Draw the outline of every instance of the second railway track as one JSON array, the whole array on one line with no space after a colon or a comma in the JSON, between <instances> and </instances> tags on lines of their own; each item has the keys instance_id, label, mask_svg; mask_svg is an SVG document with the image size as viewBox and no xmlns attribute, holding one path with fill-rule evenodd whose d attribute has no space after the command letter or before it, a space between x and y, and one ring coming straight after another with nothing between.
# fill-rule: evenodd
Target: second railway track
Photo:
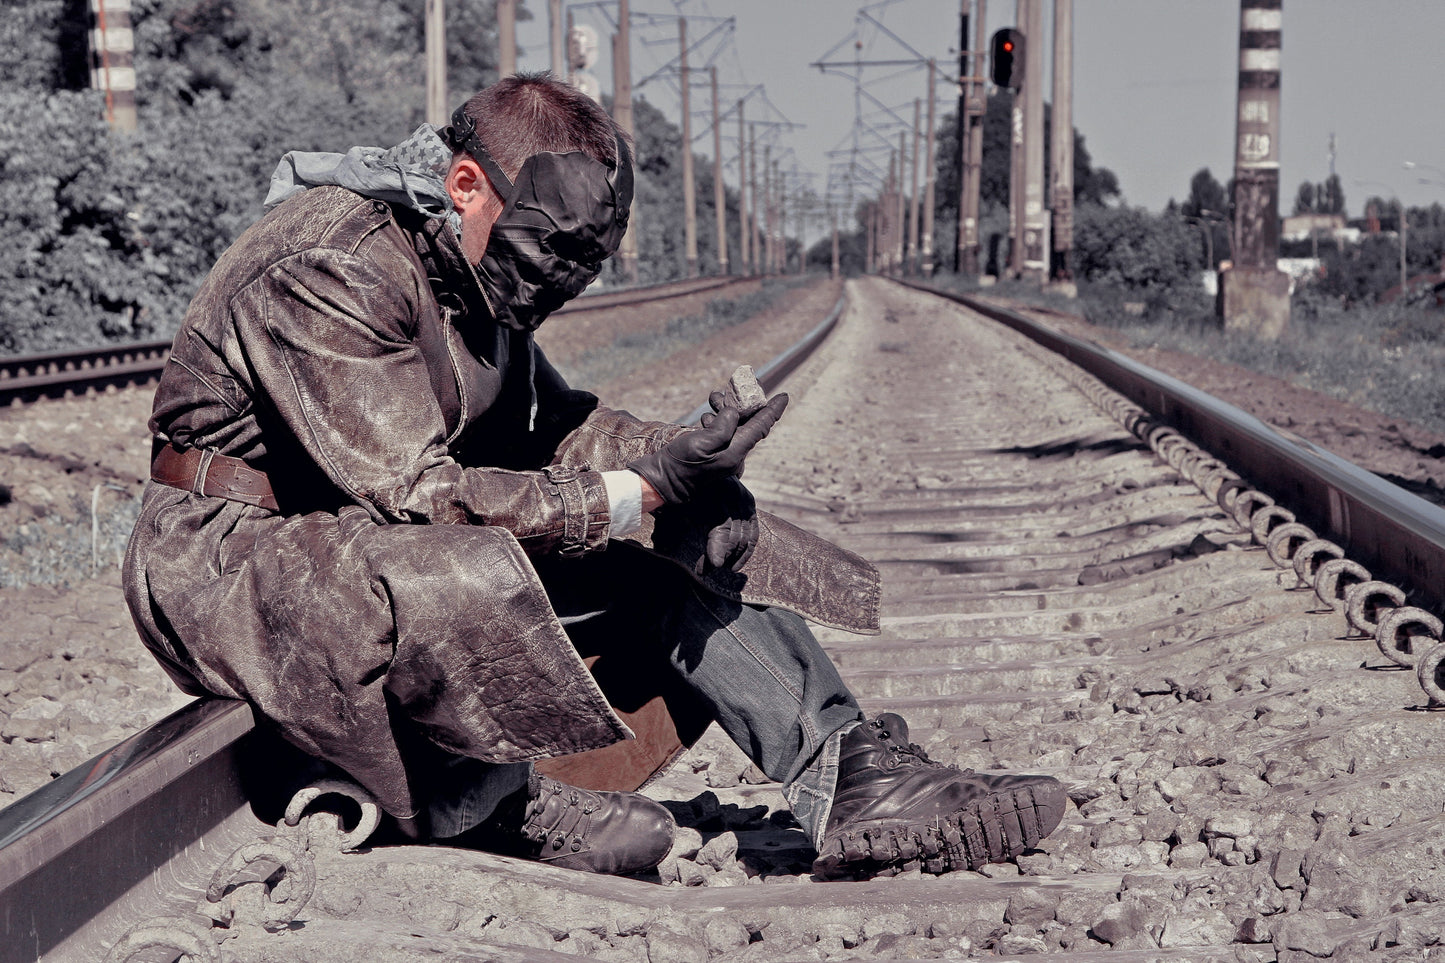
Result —
<instances>
[{"instance_id":1,"label":"second railway track","mask_svg":"<svg viewBox=\"0 0 1445 963\"><path fill-rule=\"evenodd\" d=\"M193 940L193 958L226 960L595 959L635 961L1011 957L1055 951L1083 960L1421 960L1445 940L1445 791L1436 741L1440 723L1419 684L1267 555L1231 517L1083 392L1052 355L1016 333L936 296L873 280L855 283L836 334L784 384L795 404L749 463L746 481L766 508L835 539L879 564L885 584L883 635L866 639L819 631L866 709L901 711L930 755L967 766L1049 772L1066 782L1073 803L1061 827L1034 852L986 872L859 882L815 883L775 786L756 782L741 756L712 733L648 792L671 803L688 841L654 881L601 879L444 847L382 846L344 854L314 839L315 890L291 921L268 928L240 921L287 910L261 908L264 882L241 886L235 924L222 928L226 901L207 901L210 876L240 844L280 833L245 810L189 817L212 841L199 851L159 813L149 820L152 848L181 850L159 879L105 883L162 897L92 933L97 957L124 925L149 923L154 939ZM217 803L238 798L242 787L200 761L189 786L206 785ZM286 874L293 902L308 878L301 855ZM40 956L10 940L0 960ZM14 880L0 900L24 900L24 880Z\"/></svg>"}]
</instances>

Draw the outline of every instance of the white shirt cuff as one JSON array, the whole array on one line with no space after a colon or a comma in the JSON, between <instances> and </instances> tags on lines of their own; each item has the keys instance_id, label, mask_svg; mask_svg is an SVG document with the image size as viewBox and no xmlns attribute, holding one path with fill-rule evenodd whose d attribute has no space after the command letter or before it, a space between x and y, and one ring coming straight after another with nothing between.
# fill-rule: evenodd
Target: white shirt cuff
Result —
<instances>
[{"instance_id":1,"label":"white shirt cuff","mask_svg":"<svg viewBox=\"0 0 1445 963\"><path fill-rule=\"evenodd\" d=\"M608 496L611 521L609 534L614 537L627 535L638 530L642 521L642 492L640 476L629 470L605 471L600 473Z\"/></svg>"}]
</instances>

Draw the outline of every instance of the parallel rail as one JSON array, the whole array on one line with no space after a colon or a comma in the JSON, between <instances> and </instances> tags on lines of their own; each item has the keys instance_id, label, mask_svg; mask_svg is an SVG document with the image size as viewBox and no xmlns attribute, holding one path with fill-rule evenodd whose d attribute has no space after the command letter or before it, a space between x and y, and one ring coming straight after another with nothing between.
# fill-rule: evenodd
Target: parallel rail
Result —
<instances>
[{"instance_id":1,"label":"parallel rail","mask_svg":"<svg viewBox=\"0 0 1445 963\"><path fill-rule=\"evenodd\" d=\"M0 358L0 406L37 399L144 382L159 377L169 356L172 341L168 339L121 345L96 347ZM642 287L605 291L581 297L560 309L558 314L610 309L629 304L656 301L724 288L755 279L750 277L710 277L670 282Z\"/></svg>"}]
</instances>

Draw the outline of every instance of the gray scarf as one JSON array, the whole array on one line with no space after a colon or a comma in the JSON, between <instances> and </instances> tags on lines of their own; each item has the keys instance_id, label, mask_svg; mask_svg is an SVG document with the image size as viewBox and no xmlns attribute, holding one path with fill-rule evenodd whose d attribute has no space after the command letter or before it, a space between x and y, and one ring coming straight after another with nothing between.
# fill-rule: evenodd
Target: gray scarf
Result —
<instances>
[{"instance_id":1,"label":"gray scarf","mask_svg":"<svg viewBox=\"0 0 1445 963\"><path fill-rule=\"evenodd\" d=\"M272 175L264 205L268 210L292 196L312 187L328 185L346 188L364 196L414 210L429 217L450 217L459 233L451 199L444 184L453 152L432 125L423 124L407 139L388 149L376 147L353 147L345 153L291 151L284 154Z\"/></svg>"}]
</instances>

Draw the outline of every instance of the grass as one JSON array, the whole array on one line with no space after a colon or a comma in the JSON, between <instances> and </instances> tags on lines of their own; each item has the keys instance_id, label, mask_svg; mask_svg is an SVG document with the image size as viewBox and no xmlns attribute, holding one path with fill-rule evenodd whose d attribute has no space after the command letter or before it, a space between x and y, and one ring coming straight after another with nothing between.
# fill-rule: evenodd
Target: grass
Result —
<instances>
[{"instance_id":1,"label":"grass","mask_svg":"<svg viewBox=\"0 0 1445 963\"><path fill-rule=\"evenodd\" d=\"M1428 297L1401 304L1345 306L1308 286L1301 286L1292 297L1292 319L1283 335L1273 342L1238 331L1225 332L1214 312L1213 299L1202 292L1167 290L1141 292L1083 284L1076 299L1011 280L983 289L970 279L941 274L933 284L952 291L979 293L1080 314L1094 324L1119 330L1134 348L1157 347L1231 363L1439 433L1445 433L1445 312Z\"/></svg>"}]
</instances>

